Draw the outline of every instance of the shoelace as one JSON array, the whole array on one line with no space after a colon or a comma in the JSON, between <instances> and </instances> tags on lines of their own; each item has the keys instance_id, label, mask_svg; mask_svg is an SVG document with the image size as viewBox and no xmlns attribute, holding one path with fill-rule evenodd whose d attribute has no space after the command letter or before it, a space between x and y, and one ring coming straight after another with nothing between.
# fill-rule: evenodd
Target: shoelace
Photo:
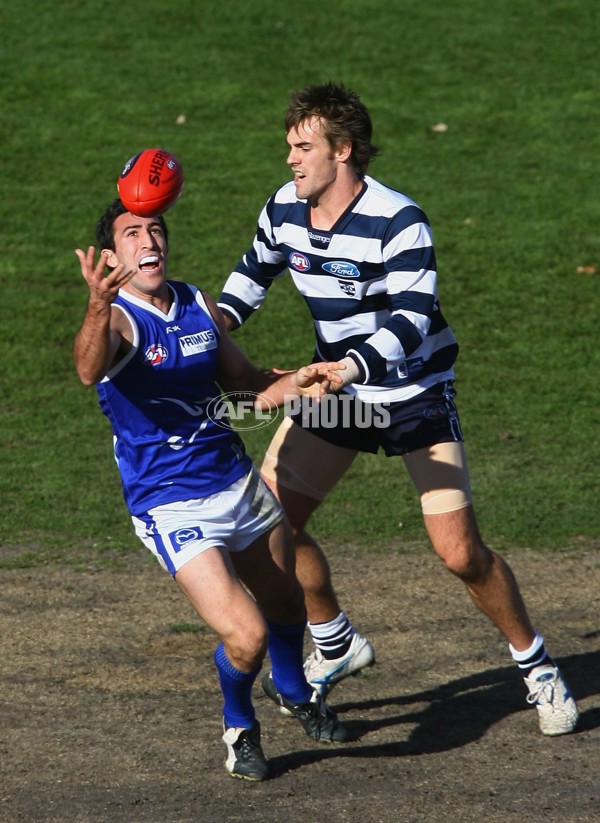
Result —
<instances>
[{"instance_id":1,"label":"shoelace","mask_svg":"<svg viewBox=\"0 0 600 823\"><path fill-rule=\"evenodd\" d=\"M320 663L324 659L322 653L319 649L316 649L312 652L311 652L307 658L306 662L307 668L314 663Z\"/></svg>"},{"instance_id":2,"label":"shoelace","mask_svg":"<svg viewBox=\"0 0 600 823\"><path fill-rule=\"evenodd\" d=\"M239 740L239 753L242 759L247 759L252 756L253 751L256 747L256 742L250 737L249 733L241 733Z\"/></svg>"},{"instance_id":3,"label":"shoelace","mask_svg":"<svg viewBox=\"0 0 600 823\"><path fill-rule=\"evenodd\" d=\"M308 703L304 704L298 704L293 708L298 714L299 719L303 720L314 719L317 723L317 731L319 735L330 717L327 706L323 703L321 699L317 697L317 700L312 700Z\"/></svg>"},{"instance_id":4,"label":"shoelace","mask_svg":"<svg viewBox=\"0 0 600 823\"><path fill-rule=\"evenodd\" d=\"M317 728L318 738L320 738L322 730L330 723L332 724L332 731L334 730L337 724L335 722L332 714L325 703L319 698L316 702L311 704L314 708L312 711L313 716L316 715L317 723Z\"/></svg>"},{"instance_id":5,"label":"shoelace","mask_svg":"<svg viewBox=\"0 0 600 823\"><path fill-rule=\"evenodd\" d=\"M551 678L541 681L537 681L537 687L528 694L526 701L530 704L535 704L543 697L548 704L552 704L553 695L557 678L556 675ZM549 694L545 691L549 688Z\"/></svg>"}]
</instances>

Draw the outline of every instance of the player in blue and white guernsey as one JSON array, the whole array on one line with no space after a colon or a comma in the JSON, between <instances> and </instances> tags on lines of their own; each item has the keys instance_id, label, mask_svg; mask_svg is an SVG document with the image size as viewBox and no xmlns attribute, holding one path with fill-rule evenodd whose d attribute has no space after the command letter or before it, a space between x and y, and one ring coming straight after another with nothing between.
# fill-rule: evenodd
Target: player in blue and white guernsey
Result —
<instances>
[{"instance_id":1,"label":"player in blue and white guernsey","mask_svg":"<svg viewBox=\"0 0 600 823\"><path fill-rule=\"evenodd\" d=\"M432 233L426 214L412 199L367 175L370 160L376 155L369 112L356 94L340 85L327 84L294 91L285 118L289 165L294 179L275 192L261 211L253 244L226 281L219 302L230 329L243 324L261 306L272 283L288 269L314 320L315 358L337 360L345 365L336 405L321 402L318 410L298 410L284 420L269 446L262 467L263 476L283 504L294 529L298 577L304 589L310 630L316 647L304 664L308 680L325 694L339 681L375 662L372 644L356 631L337 600L324 552L305 528L311 515L360 453L383 451L388 456L400 455L420 496L426 530L435 551L448 569L463 581L472 599L503 634L526 682L529 703L535 703L542 732L553 736L573 731L577 722L577 708L566 683L530 621L515 578L505 560L482 543L473 510L469 474L452 382L459 345L440 308Z\"/></svg>"},{"instance_id":2,"label":"player in blue and white guernsey","mask_svg":"<svg viewBox=\"0 0 600 823\"><path fill-rule=\"evenodd\" d=\"M271 698L300 721L306 734L321 741L344 741L348 734L317 690L308 684L303 667L303 640L307 619L301 588L295 576L293 542L281 506L253 466L241 440L222 413L221 390L255 393L258 407L271 408L289 397L326 391L340 363L318 363L282 375L257 369L230 339L220 312L212 298L193 286L167 279L168 237L164 217L135 217L117 199L105 210L96 229L101 258L95 263L95 247L76 250L89 291L87 310L74 342L74 358L78 374L84 385L97 385L100 406L113 427L115 453L126 502L138 536L170 573L201 617L221 638L214 656L223 695L224 741L227 747L226 769L234 776L257 781L268 777L268 765L261 747L260 730L250 694L267 649L273 670L263 678L263 688Z\"/></svg>"}]
</instances>

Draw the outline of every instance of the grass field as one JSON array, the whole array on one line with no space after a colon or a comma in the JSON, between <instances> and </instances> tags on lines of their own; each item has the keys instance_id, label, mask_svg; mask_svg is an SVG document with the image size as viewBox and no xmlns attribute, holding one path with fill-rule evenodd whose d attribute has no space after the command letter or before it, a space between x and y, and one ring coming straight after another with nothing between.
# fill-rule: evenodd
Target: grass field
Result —
<instances>
[{"instance_id":1,"label":"grass field","mask_svg":"<svg viewBox=\"0 0 600 823\"><path fill-rule=\"evenodd\" d=\"M171 231L171 274L203 286L217 297L226 276L252 239L256 218L267 196L287 178L282 116L292 87L338 79L357 90L371 110L381 154L371 169L375 176L415 198L429 214L436 238L442 306L461 343L457 385L481 526L491 545L562 548L597 539L600 529L597 469L600 459L598 376L600 201L597 194L600 94L597 57L600 12L593 0L431 0L427 3L365 0L329 4L308 0L299 7L268 0L225 2L183 0L114 2L30 0L28 4L4 4L0 12L3 46L0 54L4 198L2 211L0 423L2 427L0 487L1 510L0 547L21 547L21 562L34 562L28 551L70 555L83 546L97 550L138 548L123 504L107 426L96 406L95 394L77 383L70 348L87 296L73 249L92 243L96 217L116 194L115 181L123 162L140 148L161 144L179 156L188 176L184 195L168 217ZM314 531L325 539L376 547L380 540L398 545L423 538L418 504L399 462L370 457L359 460L314 521ZM284 279L237 340L259 364L292 367L312 355L309 321L299 298ZM259 460L271 430L247 436L249 450Z\"/></svg>"}]
</instances>

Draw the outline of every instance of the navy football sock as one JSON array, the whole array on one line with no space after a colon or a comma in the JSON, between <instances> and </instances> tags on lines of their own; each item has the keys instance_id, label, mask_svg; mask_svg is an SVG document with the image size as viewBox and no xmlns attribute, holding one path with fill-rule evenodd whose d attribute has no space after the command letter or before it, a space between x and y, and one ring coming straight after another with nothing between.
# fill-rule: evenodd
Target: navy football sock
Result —
<instances>
[{"instance_id":1,"label":"navy football sock","mask_svg":"<svg viewBox=\"0 0 600 823\"><path fill-rule=\"evenodd\" d=\"M544 640L542 636L536 633L534 640L529 648L522 651L518 651L511 645L509 646L513 659L517 664L520 672L523 677L529 677L534 668L547 664L554 665L554 663L545 649Z\"/></svg>"},{"instance_id":2,"label":"navy football sock","mask_svg":"<svg viewBox=\"0 0 600 823\"><path fill-rule=\"evenodd\" d=\"M344 611L341 611L337 617L325 623L309 623L308 626L315 644L325 659L332 660L342 657L348 652L355 632Z\"/></svg>"}]
</instances>

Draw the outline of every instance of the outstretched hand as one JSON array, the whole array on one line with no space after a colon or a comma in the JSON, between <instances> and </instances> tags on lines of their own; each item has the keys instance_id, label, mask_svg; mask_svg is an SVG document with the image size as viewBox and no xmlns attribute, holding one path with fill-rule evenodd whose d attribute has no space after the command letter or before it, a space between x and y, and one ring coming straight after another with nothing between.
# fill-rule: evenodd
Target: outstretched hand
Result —
<instances>
[{"instance_id":1,"label":"outstretched hand","mask_svg":"<svg viewBox=\"0 0 600 823\"><path fill-rule=\"evenodd\" d=\"M304 366L298 369L295 376L297 386L302 395L321 396L340 389L344 382L339 372L346 370L346 364L338 362L319 362Z\"/></svg>"},{"instance_id":2,"label":"outstretched hand","mask_svg":"<svg viewBox=\"0 0 600 823\"><path fill-rule=\"evenodd\" d=\"M90 290L90 299L105 303L112 303L118 295L119 289L129 281L133 275L133 271L126 272L123 264L119 263L116 267L105 274L106 264L106 253L102 252L97 263L95 263L95 246L89 246L87 252L77 248L75 252L80 262L82 275L86 281Z\"/></svg>"}]
</instances>

